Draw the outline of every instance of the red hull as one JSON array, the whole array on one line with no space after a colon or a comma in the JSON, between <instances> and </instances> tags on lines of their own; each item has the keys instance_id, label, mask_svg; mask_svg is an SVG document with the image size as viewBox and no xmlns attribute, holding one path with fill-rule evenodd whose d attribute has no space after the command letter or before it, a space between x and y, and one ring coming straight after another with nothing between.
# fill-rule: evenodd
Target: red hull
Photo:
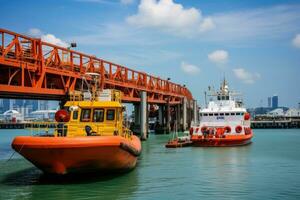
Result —
<instances>
[{"instance_id":1,"label":"red hull","mask_svg":"<svg viewBox=\"0 0 300 200\"><path fill-rule=\"evenodd\" d=\"M226 137L224 138L205 138L202 136L198 137L200 136L193 135L191 138L192 142L193 142L193 146L206 147L224 147L237 146L246 145L251 143L251 139L253 136L252 132L251 134L245 135L226 135Z\"/></svg>"},{"instance_id":2,"label":"red hull","mask_svg":"<svg viewBox=\"0 0 300 200\"><path fill-rule=\"evenodd\" d=\"M131 141L119 136L102 136L80 137L69 138L67 137L45 137L23 136L15 138L12 144L13 149L23 156L37 167L46 173L62 174L80 172L122 171L129 170L135 167L137 160L137 158L141 151L141 144L139 139L135 135Z\"/></svg>"}]
</instances>

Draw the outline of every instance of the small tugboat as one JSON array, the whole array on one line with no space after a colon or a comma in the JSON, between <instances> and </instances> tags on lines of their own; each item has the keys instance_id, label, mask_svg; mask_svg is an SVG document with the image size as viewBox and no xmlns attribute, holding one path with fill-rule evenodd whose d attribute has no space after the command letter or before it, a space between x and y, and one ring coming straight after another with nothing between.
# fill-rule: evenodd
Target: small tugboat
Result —
<instances>
[{"instance_id":1,"label":"small tugboat","mask_svg":"<svg viewBox=\"0 0 300 200\"><path fill-rule=\"evenodd\" d=\"M192 141L190 140L190 136L187 132L187 135L179 136L178 133L177 128L177 124L175 121L175 132L173 132L172 137L172 139L168 141L166 145L164 146L167 148L176 148L187 147L192 145Z\"/></svg>"},{"instance_id":2,"label":"small tugboat","mask_svg":"<svg viewBox=\"0 0 300 200\"><path fill-rule=\"evenodd\" d=\"M132 169L136 166L137 158L141 152L141 144L140 140L137 136L133 135L131 131L123 125L123 116L124 108L121 103L121 92L114 90L104 90L97 93L93 88L93 92L88 95L79 93L71 95L71 100L66 102L63 109L58 111L55 115L56 123L56 127L53 134L49 134L30 136L19 136L14 139L12 143L12 148L44 172L52 174L86 173L103 172L121 172Z\"/></svg>"},{"instance_id":3,"label":"small tugboat","mask_svg":"<svg viewBox=\"0 0 300 200\"><path fill-rule=\"evenodd\" d=\"M237 98L241 95L235 92L230 91L226 80L224 80L221 85L220 90L216 92L209 89L210 93L206 96L210 97L210 100L206 108L200 109L200 124L196 126L192 126L190 129L191 141L193 142L193 146L210 147L216 147L233 146L246 145L250 143L253 136L252 130L250 127L250 115L243 106L242 100Z\"/></svg>"},{"instance_id":4,"label":"small tugboat","mask_svg":"<svg viewBox=\"0 0 300 200\"><path fill-rule=\"evenodd\" d=\"M165 146L167 148L174 148L187 147L192 145L192 140L191 142L190 137L184 136L180 136L182 137L178 137L169 141Z\"/></svg>"}]
</instances>

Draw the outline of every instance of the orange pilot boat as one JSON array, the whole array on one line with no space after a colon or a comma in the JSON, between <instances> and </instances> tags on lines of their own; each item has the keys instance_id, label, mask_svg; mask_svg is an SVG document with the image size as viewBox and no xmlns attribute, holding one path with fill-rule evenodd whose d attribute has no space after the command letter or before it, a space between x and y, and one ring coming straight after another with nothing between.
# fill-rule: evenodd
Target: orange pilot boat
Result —
<instances>
[{"instance_id":1,"label":"orange pilot boat","mask_svg":"<svg viewBox=\"0 0 300 200\"><path fill-rule=\"evenodd\" d=\"M190 128L190 138L194 146L211 147L238 146L250 144L253 136L252 128L251 130L250 125L250 115L243 106L241 99L235 98L241 95L229 90L228 85L225 79L221 85L220 91L215 92L211 90L209 94L210 100L206 108L200 109L200 124ZM214 101L214 97L216 98Z\"/></svg>"},{"instance_id":2,"label":"orange pilot boat","mask_svg":"<svg viewBox=\"0 0 300 200\"><path fill-rule=\"evenodd\" d=\"M121 92L114 90L104 90L96 95L83 95L80 93L73 94L71 100L65 103L63 110L59 110L55 116L56 122L54 132L50 134L31 136L19 136L14 139L12 143L12 148L45 173L58 174L95 172L121 172L132 169L136 166L137 159L141 152L141 143L139 138L133 134L130 130L123 126L123 114L124 108L121 103ZM85 96L93 96L88 100Z\"/></svg>"}]
</instances>

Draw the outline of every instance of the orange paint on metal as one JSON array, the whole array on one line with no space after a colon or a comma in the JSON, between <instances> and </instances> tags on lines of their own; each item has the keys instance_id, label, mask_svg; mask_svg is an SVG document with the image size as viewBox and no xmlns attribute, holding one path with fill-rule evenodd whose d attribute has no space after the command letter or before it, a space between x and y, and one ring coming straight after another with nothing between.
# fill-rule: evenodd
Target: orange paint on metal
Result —
<instances>
[{"instance_id":1,"label":"orange paint on metal","mask_svg":"<svg viewBox=\"0 0 300 200\"><path fill-rule=\"evenodd\" d=\"M137 136L132 136L132 140L119 136L101 136L79 137L46 137L24 136L20 136L15 138L12 144L13 149L18 152L37 167L47 173L63 174L77 172L110 171L122 171L131 169L135 167L137 160L137 155L134 154L135 152L140 153L141 149L141 143Z\"/></svg>"},{"instance_id":2,"label":"orange paint on metal","mask_svg":"<svg viewBox=\"0 0 300 200\"><path fill-rule=\"evenodd\" d=\"M120 90L124 93L123 102L136 102L140 101L139 91L146 91L148 96L148 102L153 103L167 103L169 98L170 104L180 104L183 97L185 97L189 100L193 99L192 95L189 90L185 87L160 78L119 65L102 59L48 43L44 42L39 39L30 37L2 29L0 29L0 72L1 76L0 83L0 96L24 96L28 94L49 98L53 97L57 99L64 97L67 91L78 90L83 76L86 72L100 73L99 88L112 88ZM91 79L87 78L88 82Z\"/></svg>"}]
</instances>

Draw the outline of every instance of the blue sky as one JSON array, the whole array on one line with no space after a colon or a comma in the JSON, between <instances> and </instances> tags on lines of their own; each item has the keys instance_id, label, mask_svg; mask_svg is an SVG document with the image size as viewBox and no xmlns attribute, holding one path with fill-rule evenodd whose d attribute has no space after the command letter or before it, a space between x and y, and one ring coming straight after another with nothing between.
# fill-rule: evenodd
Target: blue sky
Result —
<instances>
[{"instance_id":1,"label":"blue sky","mask_svg":"<svg viewBox=\"0 0 300 200\"><path fill-rule=\"evenodd\" d=\"M267 0L263 1L255 0L250 1L224 0L194 0L163 0L159 1L151 0L100 0L22 1L2 0L0 26L13 31L35 36L54 43L64 45L70 42L76 41L78 46L76 50L88 53L138 70L142 70L163 78L170 77L172 81L182 84L186 84L198 101L203 104L203 94L209 85L219 86L220 81L225 75L229 81L231 88L242 92L247 107L266 106L268 96L279 94L279 105L283 106L296 107L300 99L299 79L300 73L300 1L279 0L275 1Z\"/></svg>"}]
</instances>

